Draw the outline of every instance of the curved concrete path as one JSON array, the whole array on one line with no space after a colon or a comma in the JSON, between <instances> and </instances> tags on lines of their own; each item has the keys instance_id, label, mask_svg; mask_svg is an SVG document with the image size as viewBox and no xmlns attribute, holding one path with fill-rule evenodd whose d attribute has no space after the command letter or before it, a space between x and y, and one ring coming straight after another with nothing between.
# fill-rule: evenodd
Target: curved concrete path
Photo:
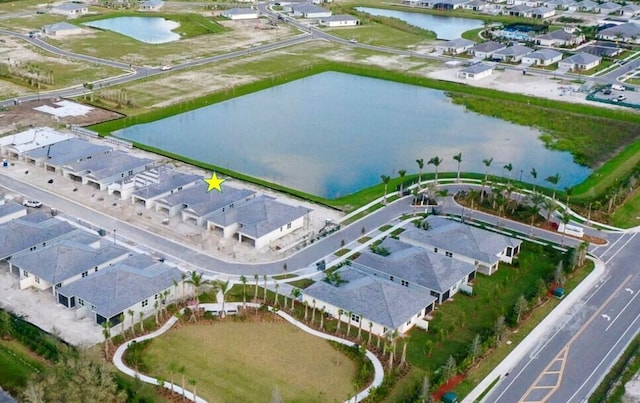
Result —
<instances>
[{"instance_id":1,"label":"curved concrete path","mask_svg":"<svg viewBox=\"0 0 640 403\"><path fill-rule=\"evenodd\" d=\"M128 347L133 343L155 338L167 332L178 320L177 316L172 316L166 323L154 332L135 338L119 346L113 357L113 362L117 369L122 372L143 382L159 386L158 379L140 373L129 367L123 362L123 356ZM372 389L381 385L384 377L384 371L381 361L371 352L367 349L365 353L374 366L374 378L371 384L355 396L355 401L352 397L345 403L352 402L359 402L368 397ZM281 310L277 310L275 313L290 323L304 331L314 336L346 345L350 346L354 344L353 342L312 329ZM196 396L191 392L179 386L167 381L162 385L165 388L182 395L186 398L197 403L208 403L203 398ZM221 304L212 303L199 305L206 311L220 311L222 307ZM226 311L238 310L242 305L242 303L225 303ZM247 307L257 308L261 307L261 304L251 303L246 303ZM273 312L273 308L269 306L269 310Z\"/></svg>"}]
</instances>

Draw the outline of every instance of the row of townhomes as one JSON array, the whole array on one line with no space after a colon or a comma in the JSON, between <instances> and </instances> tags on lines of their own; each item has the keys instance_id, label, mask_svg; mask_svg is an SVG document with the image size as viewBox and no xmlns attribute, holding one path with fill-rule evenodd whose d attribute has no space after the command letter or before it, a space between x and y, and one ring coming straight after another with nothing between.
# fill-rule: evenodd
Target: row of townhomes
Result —
<instances>
[{"instance_id":1,"label":"row of townhomes","mask_svg":"<svg viewBox=\"0 0 640 403\"><path fill-rule=\"evenodd\" d=\"M354 16L345 14L337 15L333 15L331 10L319 6L319 1L312 3L289 3L281 6L283 11L292 17L310 20L319 25L329 27L345 27L356 26L360 24L360 20ZM257 19L260 15L257 9L250 7L239 7L229 9L222 11L220 15L231 20L246 20Z\"/></svg>"},{"instance_id":2,"label":"row of townhomes","mask_svg":"<svg viewBox=\"0 0 640 403\"><path fill-rule=\"evenodd\" d=\"M328 314L378 335L383 336L394 332L403 333L415 326L427 329L429 313L460 291L472 292L471 282L478 272L487 275L494 274L501 262L512 263L519 253L522 241L442 217L430 216L418 227L408 227L397 238L386 238L372 250L364 251L349 265L343 266L336 271L341 281L331 282L319 281L303 291L303 301L312 306L323 308Z\"/></svg>"},{"instance_id":3,"label":"row of townhomes","mask_svg":"<svg viewBox=\"0 0 640 403\"><path fill-rule=\"evenodd\" d=\"M174 266L126 249L102 237L97 233L42 212L27 214L26 208L12 201L2 199L0 206L0 260L9 266L10 272L18 278L21 290L30 288L52 293L56 301L68 308L75 309L77 319L89 317L98 324L108 321L113 325L121 322L129 311L145 317L150 315L158 308L186 295L182 272Z\"/></svg>"},{"instance_id":4,"label":"row of townhomes","mask_svg":"<svg viewBox=\"0 0 640 403\"><path fill-rule=\"evenodd\" d=\"M147 209L151 209L170 218L179 216L182 222L189 223L202 230L207 230L259 249L267 246L272 242L308 225L311 210L281 202L272 197L246 189L238 189L225 185L225 192L207 191L207 186L200 176L184 173L150 159L137 157L126 152L102 145L45 127L35 128L0 139L0 153L10 159L18 159L28 164L117 197Z\"/></svg>"}]
</instances>

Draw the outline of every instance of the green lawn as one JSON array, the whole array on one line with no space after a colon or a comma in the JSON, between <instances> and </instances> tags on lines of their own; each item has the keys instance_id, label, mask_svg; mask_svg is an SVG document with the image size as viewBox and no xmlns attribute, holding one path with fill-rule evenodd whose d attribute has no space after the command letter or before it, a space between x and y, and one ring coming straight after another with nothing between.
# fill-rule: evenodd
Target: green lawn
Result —
<instances>
[{"instance_id":1,"label":"green lawn","mask_svg":"<svg viewBox=\"0 0 640 403\"><path fill-rule=\"evenodd\" d=\"M143 361L151 374L160 375L171 380L171 366L185 366L185 380L196 380L197 394L211 402L269 401L276 387L285 402L309 402L344 401L353 391L352 380L355 375L355 364L326 341L310 335L286 323L242 322L230 318L211 324L186 325L171 331L159 338L153 340L143 355ZM181 384L179 376L175 370L176 383Z\"/></svg>"},{"instance_id":2,"label":"green lawn","mask_svg":"<svg viewBox=\"0 0 640 403\"><path fill-rule=\"evenodd\" d=\"M400 30L378 23L371 23L369 24L347 29L343 28L335 28L326 30L332 34L347 39L355 39L360 43L378 46L386 46L398 48L408 48L425 42L429 38Z\"/></svg>"},{"instance_id":3,"label":"green lawn","mask_svg":"<svg viewBox=\"0 0 640 403\"><path fill-rule=\"evenodd\" d=\"M625 203L616 209L613 215L613 225L623 228L628 228L640 225L640 190L636 189L636 190L625 202Z\"/></svg>"},{"instance_id":4,"label":"green lawn","mask_svg":"<svg viewBox=\"0 0 640 403\"><path fill-rule=\"evenodd\" d=\"M34 359L28 349L15 340L11 341L0 340L0 385L4 389L15 394L25 387L29 377L35 373L43 370L44 366L41 361Z\"/></svg>"}]
</instances>

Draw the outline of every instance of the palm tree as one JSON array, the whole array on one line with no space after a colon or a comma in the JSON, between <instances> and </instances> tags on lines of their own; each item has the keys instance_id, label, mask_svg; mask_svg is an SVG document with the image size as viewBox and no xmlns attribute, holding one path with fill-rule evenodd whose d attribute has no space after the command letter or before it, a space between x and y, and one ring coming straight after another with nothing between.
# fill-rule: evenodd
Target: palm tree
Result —
<instances>
[{"instance_id":1,"label":"palm tree","mask_svg":"<svg viewBox=\"0 0 640 403\"><path fill-rule=\"evenodd\" d=\"M462 154L461 152L453 156L453 158L457 163L457 173L456 182L460 183L460 167L462 160Z\"/></svg>"},{"instance_id":2,"label":"palm tree","mask_svg":"<svg viewBox=\"0 0 640 403\"><path fill-rule=\"evenodd\" d=\"M309 305L307 301L305 299L303 302L304 309L305 307L304 321L307 322L308 320L308 305Z\"/></svg>"},{"instance_id":3,"label":"palm tree","mask_svg":"<svg viewBox=\"0 0 640 403\"><path fill-rule=\"evenodd\" d=\"M227 282L218 282L215 284L216 290L222 293L222 301L221 312L224 318L225 314L225 306L226 294L230 289L230 280L225 281Z\"/></svg>"},{"instance_id":4,"label":"palm tree","mask_svg":"<svg viewBox=\"0 0 640 403\"><path fill-rule=\"evenodd\" d=\"M404 189L403 188L404 182L404 178L406 174L407 171L404 169L402 169L398 171L400 182L400 195L402 198Z\"/></svg>"},{"instance_id":5,"label":"palm tree","mask_svg":"<svg viewBox=\"0 0 640 403\"><path fill-rule=\"evenodd\" d=\"M556 205L554 200L550 199L549 199L545 197L542 206L547 212L546 220L547 224L551 221L550 220L551 215L555 210Z\"/></svg>"},{"instance_id":6,"label":"palm tree","mask_svg":"<svg viewBox=\"0 0 640 403\"><path fill-rule=\"evenodd\" d=\"M367 345L370 345L371 343L372 332L373 322L369 321L369 333L368 338Z\"/></svg>"},{"instance_id":7,"label":"palm tree","mask_svg":"<svg viewBox=\"0 0 640 403\"><path fill-rule=\"evenodd\" d=\"M189 284L193 287L194 292L194 296L196 303L196 311L200 310L199 309L199 296L201 287L205 285L211 284L211 280L205 280L203 277L203 273L199 273L195 271L192 271L190 277L185 280L184 279L184 283Z\"/></svg>"},{"instance_id":8,"label":"palm tree","mask_svg":"<svg viewBox=\"0 0 640 403\"><path fill-rule=\"evenodd\" d=\"M417 185L418 191L421 187L422 175L422 171L424 167L424 159L420 158L415 160L419 168L419 174L418 183L418 187Z\"/></svg>"},{"instance_id":9,"label":"palm tree","mask_svg":"<svg viewBox=\"0 0 640 403\"><path fill-rule=\"evenodd\" d=\"M298 288L293 288L291 291L291 309L292 311L295 310L295 300L301 296L302 294L301 290Z\"/></svg>"},{"instance_id":10,"label":"palm tree","mask_svg":"<svg viewBox=\"0 0 640 403\"><path fill-rule=\"evenodd\" d=\"M267 275L265 274L263 275L264 285L264 289L263 304L266 304L267 300Z\"/></svg>"},{"instance_id":11,"label":"palm tree","mask_svg":"<svg viewBox=\"0 0 640 403\"><path fill-rule=\"evenodd\" d=\"M135 322L135 312L132 310L130 309L126 312L130 315L131 319L131 327L132 337L135 337L135 326L134 328Z\"/></svg>"},{"instance_id":12,"label":"palm tree","mask_svg":"<svg viewBox=\"0 0 640 403\"><path fill-rule=\"evenodd\" d=\"M193 388L193 398L195 402L197 400L196 387L196 383L197 383L195 379L191 379L190 381L189 379L189 383Z\"/></svg>"},{"instance_id":13,"label":"palm tree","mask_svg":"<svg viewBox=\"0 0 640 403\"><path fill-rule=\"evenodd\" d=\"M359 315L358 326L358 330L357 339L360 340L361 338L362 323L362 319L363 319L361 315Z\"/></svg>"},{"instance_id":14,"label":"palm tree","mask_svg":"<svg viewBox=\"0 0 640 403\"><path fill-rule=\"evenodd\" d=\"M183 366L180 366L177 370L181 375L181 379L182 395L184 398L186 392L185 377L186 368L183 364Z\"/></svg>"},{"instance_id":15,"label":"palm tree","mask_svg":"<svg viewBox=\"0 0 640 403\"><path fill-rule=\"evenodd\" d=\"M511 174L513 167L514 166L510 163L508 163L504 165L503 168L504 169L508 171L508 184L512 183L511 182Z\"/></svg>"},{"instance_id":16,"label":"palm tree","mask_svg":"<svg viewBox=\"0 0 640 403\"><path fill-rule=\"evenodd\" d=\"M157 326L159 323L159 307L160 305L158 301L156 300L154 303L154 308L155 322Z\"/></svg>"},{"instance_id":17,"label":"palm tree","mask_svg":"<svg viewBox=\"0 0 640 403\"><path fill-rule=\"evenodd\" d=\"M141 334L145 333L144 332L144 323L143 318L144 314L141 310L138 314L139 314L139 321Z\"/></svg>"},{"instance_id":18,"label":"palm tree","mask_svg":"<svg viewBox=\"0 0 640 403\"><path fill-rule=\"evenodd\" d=\"M101 324L103 328L103 335L105 339L105 356L108 360L109 354L109 344L111 340L111 332L110 325L109 321L106 321Z\"/></svg>"},{"instance_id":19,"label":"palm tree","mask_svg":"<svg viewBox=\"0 0 640 403\"><path fill-rule=\"evenodd\" d=\"M338 334L339 331L341 326L341 317L344 313L344 310L342 309L338 309L338 321L336 325L336 332L334 333Z\"/></svg>"},{"instance_id":20,"label":"palm tree","mask_svg":"<svg viewBox=\"0 0 640 403\"><path fill-rule=\"evenodd\" d=\"M326 308L326 306L324 306L321 308L320 325L320 329L323 330L324 320L324 316Z\"/></svg>"},{"instance_id":21,"label":"palm tree","mask_svg":"<svg viewBox=\"0 0 640 403\"><path fill-rule=\"evenodd\" d=\"M255 290L254 301L257 301L258 297L258 286L259 276L258 274L254 274L255 284Z\"/></svg>"},{"instance_id":22,"label":"palm tree","mask_svg":"<svg viewBox=\"0 0 640 403\"><path fill-rule=\"evenodd\" d=\"M122 339L124 340L126 339L125 328L125 317L124 313L121 313L118 317L121 327L121 331Z\"/></svg>"},{"instance_id":23,"label":"palm tree","mask_svg":"<svg viewBox=\"0 0 640 403\"><path fill-rule=\"evenodd\" d=\"M390 176L385 175L381 175L381 179L384 185L384 189L383 204L386 204L387 202L387 196L388 184L391 178L390 177Z\"/></svg>"},{"instance_id":24,"label":"palm tree","mask_svg":"<svg viewBox=\"0 0 640 403\"><path fill-rule=\"evenodd\" d=\"M246 290L247 280L246 276L242 275L241 274L240 280L243 286L243 311L246 307Z\"/></svg>"},{"instance_id":25,"label":"palm tree","mask_svg":"<svg viewBox=\"0 0 640 403\"><path fill-rule=\"evenodd\" d=\"M439 165L443 162L443 159L438 156L436 156L432 158L428 161L429 166L430 165L434 165L435 171L435 184L437 188L438 182L438 169Z\"/></svg>"},{"instance_id":26,"label":"palm tree","mask_svg":"<svg viewBox=\"0 0 640 403\"><path fill-rule=\"evenodd\" d=\"M349 311L347 312L348 322L347 337L349 337L350 333L351 323L352 311Z\"/></svg>"},{"instance_id":27,"label":"palm tree","mask_svg":"<svg viewBox=\"0 0 640 403\"><path fill-rule=\"evenodd\" d=\"M311 322L315 324L316 305L316 301L314 298L312 301L312 318Z\"/></svg>"},{"instance_id":28,"label":"palm tree","mask_svg":"<svg viewBox=\"0 0 640 403\"><path fill-rule=\"evenodd\" d=\"M532 236L533 226L536 218L540 212L542 204L544 203L545 197L540 194L534 193L529 196L529 203L527 209L528 213L531 215L530 230L529 236Z\"/></svg>"},{"instance_id":29,"label":"palm tree","mask_svg":"<svg viewBox=\"0 0 640 403\"><path fill-rule=\"evenodd\" d=\"M488 179L488 172L489 168L493 161L493 158L489 158L487 159L483 159L483 162L486 168L485 167L485 172L484 179L482 183L481 199L480 202L482 203L484 199L484 189Z\"/></svg>"},{"instance_id":30,"label":"palm tree","mask_svg":"<svg viewBox=\"0 0 640 403\"><path fill-rule=\"evenodd\" d=\"M561 239L561 245L565 246L564 245L564 243L566 232L566 225L570 223L571 217L567 208L566 207L560 219L564 227L563 228Z\"/></svg>"},{"instance_id":31,"label":"palm tree","mask_svg":"<svg viewBox=\"0 0 640 403\"><path fill-rule=\"evenodd\" d=\"M545 180L553 185L553 194L552 198L555 203L555 198L556 194L557 186L559 182L561 177L558 172L555 175L547 177Z\"/></svg>"},{"instance_id":32,"label":"palm tree","mask_svg":"<svg viewBox=\"0 0 640 403\"><path fill-rule=\"evenodd\" d=\"M275 282L274 286L275 288L275 293L274 306L278 306L279 304L279 297L278 299L279 288L280 286L278 282Z\"/></svg>"},{"instance_id":33,"label":"palm tree","mask_svg":"<svg viewBox=\"0 0 640 403\"><path fill-rule=\"evenodd\" d=\"M533 188L533 193L536 193L537 178L538 176L537 170L534 168L532 168L530 172L531 177L534 179Z\"/></svg>"}]
</instances>

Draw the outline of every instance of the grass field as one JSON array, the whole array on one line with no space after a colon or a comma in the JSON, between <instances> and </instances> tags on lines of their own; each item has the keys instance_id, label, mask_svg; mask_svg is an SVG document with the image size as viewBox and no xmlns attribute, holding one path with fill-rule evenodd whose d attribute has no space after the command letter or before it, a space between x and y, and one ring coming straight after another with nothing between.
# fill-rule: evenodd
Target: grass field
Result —
<instances>
[{"instance_id":1,"label":"grass field","mask_svg":"<svg viewBox=\"0 0 640 403\"><path fill-rule=\"evenodd\" d=\"M377 46L386 46L398 48L409 48L426 42L427 38L392 28L382 24L376 23L372 23L351 29L337 28L326 30L331 34L347 39L356 39L360 43Z\"/></svg>"},{"instance_id":2,"label":"grass field","mask_svg":"<svg viewBox=\"0 0 640 403\"><path fill-rule=\"evenodd\" d=\"M616 209L613 215L613 225L623 228L631 228L640 225L640 189L636 189L632 195L625 201L625 203Z\"/></svg>"},{"instance_id":3,"label":"grass field","mask_svg":"<svg viewBox=\"0 0 640 403\"><path fill-rule=\"evenodd\" d=\"M44 366L41 361L33 359L32 355L27 348L15 340L11 341L0 340L0 386L7 391L15 393L22 389L27 383L29 377L35 373L43 370Z\"/></svg>"},{"instance_id":4,"label":"grass field","mask_svg":"<svg viewBox=\"0 0 640 403\"><path fill-rule=\"evenodd\" d=\"M170 379L169 365L185 366L186 380L196 380L197 393L210 402L269 401L276 386L285 402L329 402L346 400L353 391L352 380L355 374L355 365L345 356L330 346L328 342L310 335L288 324L259 322L250 323L236 322L230 318L225 321L218 321L211 325L188 325L171 331L159 338L153 340L144 354L144 361L148 368L153 368L152 373Z\"/></svg>"}]
</instances>

